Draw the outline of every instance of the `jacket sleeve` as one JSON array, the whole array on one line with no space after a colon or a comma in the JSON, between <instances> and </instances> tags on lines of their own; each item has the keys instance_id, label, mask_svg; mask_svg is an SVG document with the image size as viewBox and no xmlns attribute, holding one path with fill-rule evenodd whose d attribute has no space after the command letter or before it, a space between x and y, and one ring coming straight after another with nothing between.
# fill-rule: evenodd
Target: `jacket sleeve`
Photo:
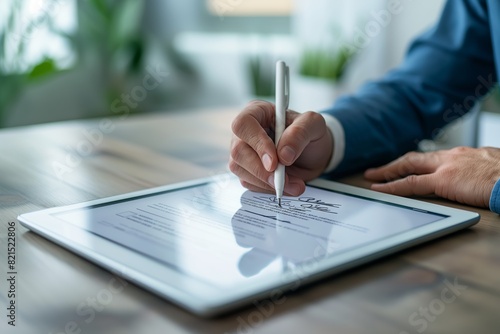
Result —
<instances>
[{"instance_id":1,"label":"jacket sleeve","mask_svg":"<svg viewBox=\"0 0 500 334\"><path fill-rule=\"evenodd\" d=\"M325 112L336 117L344 129L345 135L345 147L344 158L334 171L326 176L337 176L359 171L386 163L415 148L420 140L432 138L438 134L442 127L461 116L473 107L477 99L487 94L497 80L488 17L488 8L485 0L449 0L445 6L439 22L431 29L413 42L402 65L389 73L379 81L367 83L354 95L341 98L331 109Z\"/></svg>"},{"instance_id":2,"label":"jacket sleeve","mask_svg":"<svg viewBox=\"0 0 500 334\"><path fill-rule=\"evenodd\" d=\"M500 214L500 180L495 183L495 184L491 193L490 200L489 204L490 210L498 214Z\"/></svg>"}]
</instances>

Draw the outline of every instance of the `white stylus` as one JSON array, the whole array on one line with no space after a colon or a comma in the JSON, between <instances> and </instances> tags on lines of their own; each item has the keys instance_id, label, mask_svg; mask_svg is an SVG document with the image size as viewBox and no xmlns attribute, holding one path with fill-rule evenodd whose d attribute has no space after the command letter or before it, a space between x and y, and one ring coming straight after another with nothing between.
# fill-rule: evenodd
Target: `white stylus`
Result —
<instances>
[{"instance_id":1,"label":"white stylus","mask_svg":"<svg viewBox=\"0 0 500 334\"><path fill-rule=\"evenodd\" d=\"M276 86L275 125L275 144L277 148L280 139L285 129L286 123L286 111L288 107L289 97L289 67L282 61L278 61L276 64ZM285 181L285 166L278 162L278 166L274 173L274 183L279 206L281 207L281 202Z\"/></svg>"}]
</instances>

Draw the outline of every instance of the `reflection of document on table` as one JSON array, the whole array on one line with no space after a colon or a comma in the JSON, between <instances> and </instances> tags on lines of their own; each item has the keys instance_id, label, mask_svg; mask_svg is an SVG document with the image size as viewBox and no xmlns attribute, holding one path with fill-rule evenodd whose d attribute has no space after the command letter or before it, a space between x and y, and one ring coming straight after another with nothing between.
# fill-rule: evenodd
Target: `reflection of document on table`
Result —
<instances>
[{"instance_id":1,"label":"reflection of document on table","mask_svg":"<svg viewBox=\"0 0 500 334\"><path fill-rule=\"evenodd\" d=\"M56 214L59 218L81 227L93 233L147 255L166 264L172 268L217 286L225 286L259 278L263 275L271 275L311 259L319 259L375 239L382 238L405 230L441 219L439 215L364 199L357 197L310 187L298 198L283 198L283 208L279 208L273 195L269 195L245 191L237 180L230 179L224 181L116 202L111 205L103 205Z\"/></svg>"},{"instance_id":2,"label":"reflection of document on table","mask_svg":"<svg viewBox=\"0 0 500 334\"><path fill-rule=\"evenodd\" d=\"M281 203L288 209L281 209L276 205L274 196L246 192L241 199L242 207L233 217L233 228L237 243L244 247L252 247L251 251L244 255L240 263L240 269L244 275L254 275L276 256L281 256L284 261L284 265L299 264L305 261L318 260L322 258L368 242L390 236L443 218L439 215L388 204L334 192L329 192L316 188L308 187L305 193L297 198L287 198Z\"/></svg>"}]
</instances>

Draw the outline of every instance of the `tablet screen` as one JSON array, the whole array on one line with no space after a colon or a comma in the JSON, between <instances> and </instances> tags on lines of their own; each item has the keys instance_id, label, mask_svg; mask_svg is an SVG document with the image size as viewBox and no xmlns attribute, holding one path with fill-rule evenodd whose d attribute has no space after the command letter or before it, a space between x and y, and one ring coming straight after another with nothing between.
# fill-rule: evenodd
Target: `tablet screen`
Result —
<instances>
[{"instance_id":1,"label":"tablet screen","mask_svg":"<svg viewBox=\"0 0 500 334\"><path fill-rule=\"evenodd\" d=\"M232 286L259 279L264 276L281 274L311 260L319 261L367 243L380 240L448 217L444 215L354 195L308 186L305 193L299 197L284 197L280 209L274 195L252 192L245 189L233 177L188 187L150 194L52 214L58 218L97 235L146 255L178 271L216 287L226 289Z\"/></svg>"}]
</instances>

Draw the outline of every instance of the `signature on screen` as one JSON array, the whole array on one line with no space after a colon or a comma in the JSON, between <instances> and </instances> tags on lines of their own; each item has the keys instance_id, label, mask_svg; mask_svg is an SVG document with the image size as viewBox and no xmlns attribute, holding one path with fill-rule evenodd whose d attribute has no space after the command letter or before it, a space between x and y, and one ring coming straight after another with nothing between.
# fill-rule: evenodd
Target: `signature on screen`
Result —
<instances>
[{"instance_id":1,"label":"signature on screen","mask_svg":"<svg viewBox=\"0 0 500 334\"><path fill-rule=\"evenodd\" d=\"M332 210L332 208L340 208L341 204L329 203L323 201L319 199L312 197L306 197L290 198L282 198L281 205L285 208L289 210L304 211L302 212L313 211L318 211L326 213L338 214ZM277 203L276 196L253 196L256 200L269 203Z\"/></svg>"}]
</instances>

